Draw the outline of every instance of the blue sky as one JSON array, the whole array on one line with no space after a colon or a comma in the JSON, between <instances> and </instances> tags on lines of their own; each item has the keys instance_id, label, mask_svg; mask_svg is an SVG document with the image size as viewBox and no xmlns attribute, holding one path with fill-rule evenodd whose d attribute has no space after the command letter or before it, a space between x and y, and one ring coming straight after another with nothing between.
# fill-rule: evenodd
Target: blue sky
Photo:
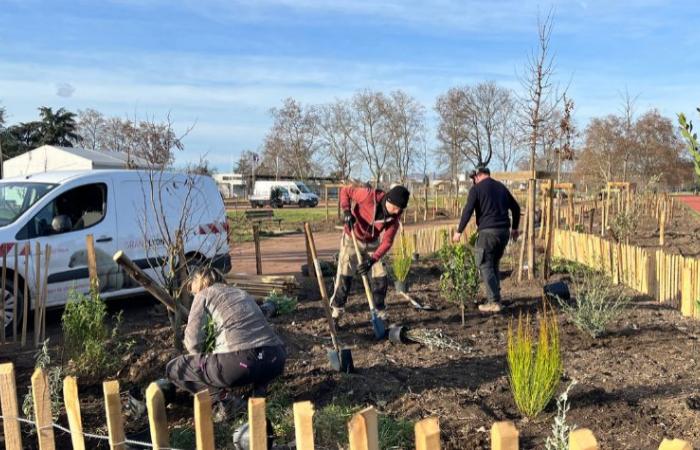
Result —
<instances>
[{"instance_id":1,"label":"blue sky","mask_svg":"<svg viewBox=\"0 0 700 450\"><path fill-rule=\"evenodd\" d=\"M555 26L551 45L556 54L557 78L576 102L575 118L581 126L591 117L619 111L621 90L639 95L638 111L654 107L670 117L679 111L692 112L700 103L700 31L700 5L693 1L629 0L591 0L540 2L525 0L438 0L427 2L408 0L343 1L297 0L169 0L60 1L0 0L0 104L8 110L10 122L33 120L40 105L78 109L93 108L109 115L162 118L170 111L180 130L197 121L194 129L186 139L186 151L178 155L178 163L196 160L203 154L220 170L227 170L243 149L258 149L271 122L268 110L290 96L306 103L320 103L348 97L361 88L384 90L403 89L421 101L432 112L436 96L453 86L489 79L518 90L518 75L536 41L537 12L555 8Z\"/></svg>"}]
</instances>

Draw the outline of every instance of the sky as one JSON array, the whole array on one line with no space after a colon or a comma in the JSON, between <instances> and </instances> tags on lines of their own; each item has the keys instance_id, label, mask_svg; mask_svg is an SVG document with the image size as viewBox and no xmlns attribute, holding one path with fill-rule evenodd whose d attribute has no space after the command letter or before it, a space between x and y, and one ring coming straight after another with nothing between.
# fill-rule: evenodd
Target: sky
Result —
<instances>
[{"instance_id":1,"label":"sky","mask_svg":"<svg viewBox=\"0 0 700 450\"><path fill-rule=\"evenodd\" d=\"M679 111L692 112L700 105L700 31L700 2L665 0L564 0L547 3L527 0L364 0L352 1L330 0L106 0L78 1L0 0L0 105L7 110L9 124L37 119L39 106L64 107L73 111L92 108L113 116L164 119L169 112L178 131L195 125L184 142L187 149L177 155L176 164L192 162L204 156L220 171L228 171L243 150L259 151L272 121L269 111L289 96L309 105L347 98L360 89L389 91L401 88L419 100L427 109L433 135L435 98L452 87L488 80L518 90L527 58L537 43L537 19L551 10L555 16L551 44L555 59L555 79L576 103L574 118L580 128L592 117L620 112L621 92L637 96L637 112L653 108L672 118Z\"/></svg>"}]
</instances>

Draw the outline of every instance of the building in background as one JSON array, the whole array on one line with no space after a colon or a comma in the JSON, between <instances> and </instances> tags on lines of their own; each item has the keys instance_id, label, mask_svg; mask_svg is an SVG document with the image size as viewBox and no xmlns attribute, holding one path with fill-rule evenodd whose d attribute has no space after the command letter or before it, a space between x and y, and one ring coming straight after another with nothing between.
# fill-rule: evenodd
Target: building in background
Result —
<instances>
[{"instance_id":1,"label":"building in background","mask_svg":"<svg viewBox=\"0 0 700 450\"><path fill-rule=\"evenodd\" d=\"M243 175L236 173L220 173L218 174L214 174L213 177L217 184L219 190L224 198L239 198L243 199L247 197L248 192L247 181Z\"/></svg>"},{"instance_id":2,"label":"building in background","mask_svg":"<svg viewBox=\"0 0 700 450\"><path fill-rule=\"evenodd\" d=\"M140 169L149 167L148 162L144 159L120 152L97 151L74 147L64 147L49 145L44 145L3 162L3 177L7 178L51 171L65 171L111 169L123 169L127 168Z\"/></svg>"}]
</instances>

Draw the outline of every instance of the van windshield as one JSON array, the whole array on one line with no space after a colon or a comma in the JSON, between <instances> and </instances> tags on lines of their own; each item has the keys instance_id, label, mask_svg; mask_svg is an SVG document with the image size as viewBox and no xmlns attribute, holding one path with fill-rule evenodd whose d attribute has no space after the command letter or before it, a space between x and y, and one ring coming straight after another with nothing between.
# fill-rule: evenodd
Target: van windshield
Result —
<instances>
[{"instance_id":1,"label":"van windshield","mask_svg":"<svg viewBox=\"0 0 700 450\"><path fill-rule=\"evenodd\" d=\"M0 183L0 227L8 225L12 223L41 198L57 185L56 184L25 182L18 182L16 183Z\"/></svg>"},{"instance_id":2,"label":"van windshield","mask_svg":"<svg viewBox=\"0 0 700 450\"><path fill-rule=\"evenodd\" d=\"M295 183L295 184L302 193L310 193L310 190L306 187L304 183L298 182Z\"/></svg>"}]
</instances>

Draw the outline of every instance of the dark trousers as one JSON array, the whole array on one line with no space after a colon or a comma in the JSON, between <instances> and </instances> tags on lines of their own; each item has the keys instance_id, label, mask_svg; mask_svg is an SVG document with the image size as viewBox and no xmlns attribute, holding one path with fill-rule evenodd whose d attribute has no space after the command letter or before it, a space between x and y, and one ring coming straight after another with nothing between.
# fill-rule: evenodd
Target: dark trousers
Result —
<instances>
[{"instance_id":1,"label":"dark trousers","mask_svg":"<svg viewBox=\"0 0 700 450\"><path fill-rule=\"evenodd\" d=\"M499 271L499 264L509 240L510 232L508 228L497 229L484 229L478 231L478 237L475 246L475 260L480 272L481 278L484 284L487 300L490 302L501 302Z\"/></svg>"},{"instance_id":2,"label":"dark trousers","mask_svg":"<svg viewBox=\"0 0 700 450\"><path fill-rule=\"evenodd\" d=\"M217 398L222 390L232 387L253 384L253 395L264 395L268 384L283 373L286 359L286 352L282 346L267 346L254 349L228 353L182 355L170 361L166 366L166 377L173 382L176 386L193 394L208 388L211 396Z\"/></svg>"}]
</instances>

